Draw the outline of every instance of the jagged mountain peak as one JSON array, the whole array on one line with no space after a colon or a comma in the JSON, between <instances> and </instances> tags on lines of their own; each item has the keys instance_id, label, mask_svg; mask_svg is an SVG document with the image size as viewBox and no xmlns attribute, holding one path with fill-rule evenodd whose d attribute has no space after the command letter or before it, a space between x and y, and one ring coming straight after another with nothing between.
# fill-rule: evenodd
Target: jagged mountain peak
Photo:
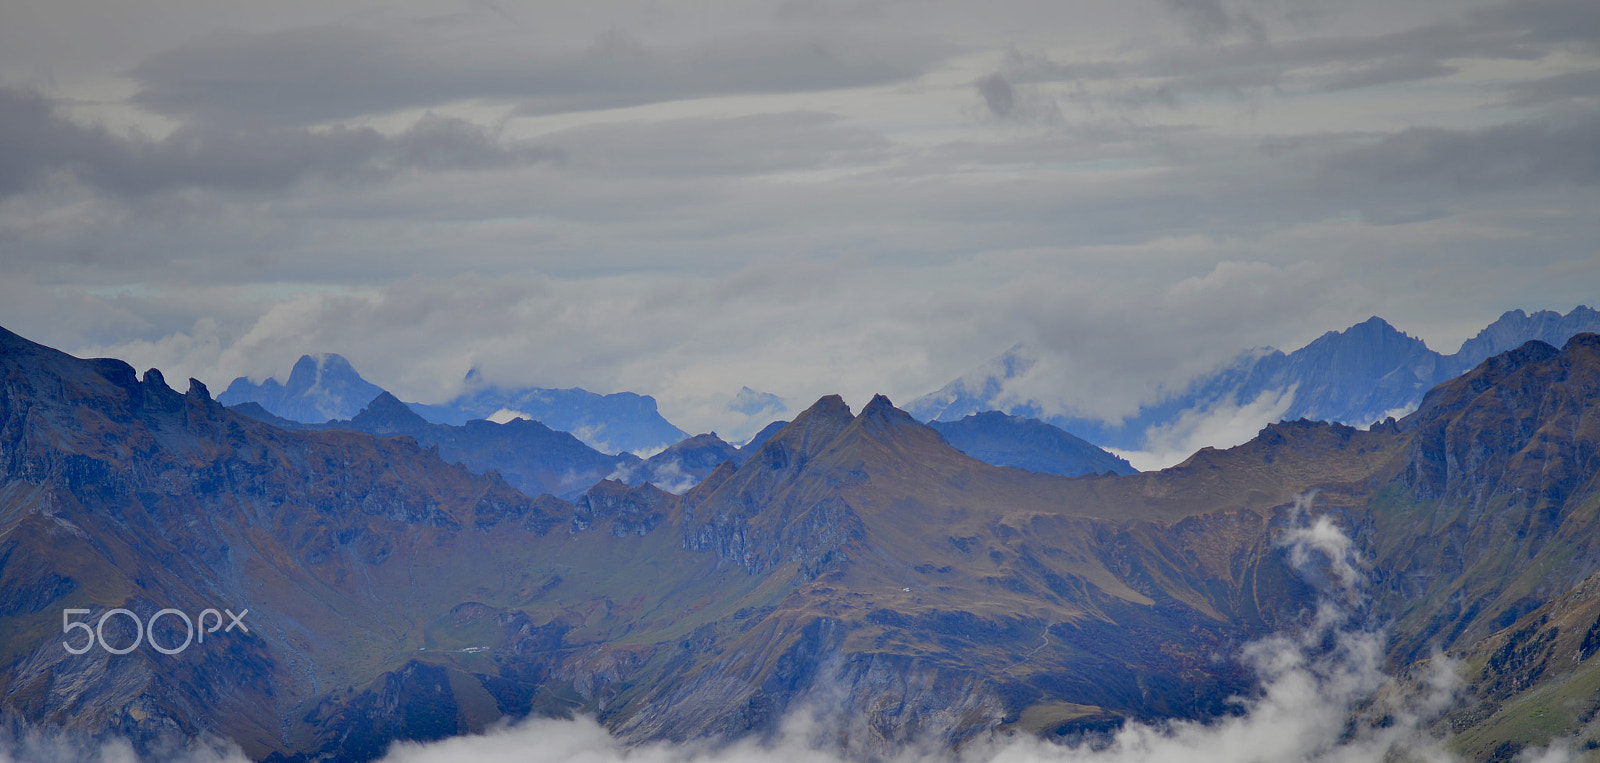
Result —
<instances>
[{"instance_id":1,"label":"jagged mountain peak","mask_svg":"<svg viewBox=\"0 0 1600 763\"><path fill-rule=\"evenodd\" d=\"M1352 326L1343 333L1349 334L1353 333L1360 334L1368 332L1390 334L1409 337L1406 333L1399 330L1383 318L1375 315L1363 321Z\"/></svg>"},{"instance_id":2,"label":"jagged mountain peak","mask_svg":"<svg viewBox=\"0 0 1600 763\"><path fill-rule=\"evenodd\" d=\"M1374 316L1342 331L1328 331L1298 352L1313 355L1331 350L1351 349L1369 355L1380 356L1388 354L1427 351L1425 342L1398 329L1380 317Z\"/></svg>"},{"instance_id":3,"label":"jagged mountain peak","mask_svg":"<svg viewBox=\"0 0 1600 763\"><path fill-rule=\"evenodd\" d=\"M669 447L664 452L671 451L675 449L680 450L719 445L733 447L713 432L693 436L680 441Z\"/></svg>"},{"instance_id":4,"label":"jagged mountain peak","mask_svg":"<svg viewBox=\"0 0 1600 763\"><path fill-rule=\"evenodd\" d=\"M207 401L211 401L211 396L207 387L200 381L191 377L189 380L189 387L185 395L187 397L201 399Z\"/></svg>"},{"instance_id":5,"label":"jagged mountain peak","mask_svg":"<svg viewBox=\"0 0 1600 763\"><path fill-rule=\"evenodd\" d=\"M171 390L171 387L167 383L161 371L155 368L148 368L142 376L141 382L145 385L158 389Z\"/></svg>"},{"instance_id":6,"label":"jagged mountain peak","mask_svg":"<svg viewBox=\"0 0 1600 763\"><path fill-rule=\"evenodd\" d=\"M302 390L317 386L325 379L331 380L360 379L359 375L349 361L344 357L336 353L315 353L301 356L294 365L285 386L292 390Z\"/></svg>"},{"instance_id":7,"label":"jagged mountain peak","mask_svg":"<svg viewBox=\"0 0 1600 763\"><path fill-rule=\"evenodd\" d=\"M853 418L852 412L841 396L837 394L829 394L820 398L811 406L797 416L793 423L797 423L818 416L823 416Z\"/></svg>"},{"instance_id":8,"label":"jagged mountain peak","mask_svg":"<svg viewBox=\"0 0 1600 763\"><path fill-rule=\"evenodd\" d=\"M924 449L930 447L941 449L950 448L941 436L929 426L917 421L908 413L895 407L888 398L880 394L874 396L842 436L848 436L848 432L859 431L876 439L894 449Z\"/></svg>"},{"instance_id":9,"label":"jagged mountain peak","mask_svg":"<svg viewBox=\"0 0 1600 763\"><path fill-rule=\"evenodd\" d=\"M386 434L412 432L427 426L426 420L393 395L385 391L376 396L363 410L351 419L351 424L362 431Z\"/></svg>"},{"instance_id":10,"label":"jagged mountain peak","mask_svg":"<svg viewBox=\"0 0 1600 763\"><path fill-rule=\"evenodd\" d=\"M1574 334L1600 331L1600 312L1583 305L1579 305L1566 315L1550 310L1540 310L1529 314L1520 309L1507 311L1473 337L1465 341L1456 355L1458 365L1464 371L1484 358L1512 349L1531 339L1538 339L1557 346L1563 344L1565 339Z\"/></svg>"},{"instance_id":11,"label":"jagged mountain peak","mask_svg":"<svg viewBox=\"0 0 1600 763\"><path fill-rule=\"evenodd\" d=\"M862 408L861 415L866 415L870 412L875 414L879 414L889 411L898 410L891 400L884 394L876 393L870 400L867 405Z\"/></svg>"},{"instance_id":12,"label":"jagged mountain peak","mask_svg":"<svg viewBox=\"0 0 1600 763\"><path fill-rule=\"evenodd\" d=\"M676 443L638 464L619 468L615 476L632 485L651 483L672 493L683 493L701 482L723 463L742 464L748 456L712 432L687 438Z\"/></svg>"},{"instance_id":13,"label":"jagged mountain peak","mask_svg":"<svg viewBox=\"0 0 1600 763\"><path fill-rule=\"evenodd\" d=\"M800 462L808 461L823 449L841 432L855 420L850 409L839 394L825 396L801 413L763 444L757 453L781 450L787 454L784 460L791 458Z\"/></svg>"},{"instance_id":14,"label":"jagged mountain peak","mask_svg":"<svg viewBox=\"0 0 1600 763\"><path fill-rule=\"evenodd\" d=\"M351 419L384 390L362 378L345 357L331 353L320 353L313 355L302 355L295 363L285 384L272 377L256 385L246 377L237 377L217 399L226 406L246 402L256 402L276 416L304 423L322 423L327 421Z\"/></svg>"},{"instance_id":15,"label":"jagged mountain peak","mask_svg":"<svg viewBox=\"0 0 1600 763\"><path fill-rule=\"evenodd\" d=\"M1531 365L1542 363L1566 352L1540 340L1532 340L1516 348L1488 358L1466 373L1434 388L1425 395L1417 411L1401 420L1402 426L1410 426L1428 416L1438 415L1440 408L1448 410L1467 405L1479 393L1501 383L1508 377ZM1568 351L1587 349L1592 341L1579 338L1596 336L1589 334L1574 336L1567 343Z\"/></svg>"},{"instance_id":16,"label":"jagged mountain peak","mask_svg":"<svg viewBox=\"0 0 1600 763\"><path fill-rule=\"evenodd\" d=\"M909 414L895 407L888 397L876 393L866 406L862 409L860 417L881 421L885 423L916 423Z\"/></svg>"}]
</instances>

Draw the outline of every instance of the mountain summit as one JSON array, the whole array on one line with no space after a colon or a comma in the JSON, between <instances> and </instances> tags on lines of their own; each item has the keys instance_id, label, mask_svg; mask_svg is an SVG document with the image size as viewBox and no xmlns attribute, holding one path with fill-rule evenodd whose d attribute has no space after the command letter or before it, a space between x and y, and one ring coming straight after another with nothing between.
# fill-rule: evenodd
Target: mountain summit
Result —
<instances>
[{"instance_id":1,"label":"mountain summit","mask_svg":"<svg viewBox=\"0 0 1600 763\"><path fill-rule=\"evenodd\" d=\"M272 414L288 419L308 423L319 423L330 420L351 418L383 390L362 378L342 355L330 353L301 356L295 363L286 383L279 383L274 377L257 384L244 377L235 378L218 398L219 402L228 406L255 401Z\"/></svg>"}]
</instances>

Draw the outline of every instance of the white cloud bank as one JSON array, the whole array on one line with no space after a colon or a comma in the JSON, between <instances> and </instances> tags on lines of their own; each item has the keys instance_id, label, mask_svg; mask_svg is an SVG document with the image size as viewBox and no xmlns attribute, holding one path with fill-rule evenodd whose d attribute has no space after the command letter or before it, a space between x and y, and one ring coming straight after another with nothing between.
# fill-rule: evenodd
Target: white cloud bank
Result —
<instances>
[{"instance_id":1,"label":"white cloud bank","mask_svg":"<svg viewBox=\"0 0 1600 763\"><path fill-rule=\"evenodd\" d=\"M1177 465L1203 447L1230 448L1252 440L1263 427L1279 421L1294 400L1295 387L1282 390L1267 390L1245 405L1233 405L1225 402L1208 408L1184 410L1172 423L1151 427L1146 433L1147 448L1140 451L1112 449L1113 453L1127 460L1140 471L1157 470Z\"/></svg>"}]
</instances>

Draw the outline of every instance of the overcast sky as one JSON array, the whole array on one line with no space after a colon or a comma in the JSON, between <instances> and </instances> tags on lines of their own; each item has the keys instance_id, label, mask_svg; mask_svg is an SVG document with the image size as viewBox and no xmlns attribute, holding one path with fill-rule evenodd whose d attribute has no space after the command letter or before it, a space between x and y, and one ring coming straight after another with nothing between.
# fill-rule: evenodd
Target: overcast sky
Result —
<instances>
[{"instance_id":1,"label":"overcast sky","mask_svg":"<svg viewBox=\"0 0 1600 763\"><path fill-rule=\"evenodd\" d=\"M112 355L221 388L236 375L283 377L302 352L341 352L369 379L411 401L444 401L473 367L498 384L646 392L685 430L748 434L736 397L743 386L782 397L794 411L833 391L858 406L879 391L904 404L1023 341L1056 358L1066 399L1085 413L1114 416L1253 345L1289 349L1377 314L1446 353L1508 308L1560 310L1600 300L1600 7L1593 0L1427 1L1236 0L629 2L253 2L10 0L0 6L0 326L79 355Z\"/></svg>"}]
</instances>

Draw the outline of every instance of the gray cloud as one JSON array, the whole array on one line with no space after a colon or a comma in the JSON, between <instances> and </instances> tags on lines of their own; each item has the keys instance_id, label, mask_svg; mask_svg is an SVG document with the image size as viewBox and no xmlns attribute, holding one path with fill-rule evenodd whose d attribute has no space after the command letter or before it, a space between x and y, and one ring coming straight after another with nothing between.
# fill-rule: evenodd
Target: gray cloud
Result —
<instances>
[{"instance_id":1,"label":"gray cloud","mask_svg":"<svg viewBox=\"0 0 1600 763\"><path fill-rule=\"evenodd\" d=\"M814 112L786 112L725 118L700 117L649 122L622 122L590 125L543 135L539 142L562 152L561 166L608 175L697 176L747 175L829 167L845 167L879 163L890 156L892 145L880 132L845 123L836 115Z\"/></svg>"},{"instance_id":2,"label":"gray cloud","mask_svg":"<svg viewBox=\"0 0 1600 763\"><path fill-rule=\"evenodd\" d=\"M1319 88L1326 91L1335 91L1409 82L1446 76L1457 72L1459 68L1425 57L1409 57L1404 55L1387 57L1325 80Z\"/></svg>"},{"instance_id":3,"label":"gray cloud","mask_svg":"<svg viewBox=\"0 0 1600 763\"><path fill-rule=\"evenodd\" d=\"M1258 41L1264 40L1266 34L1262 23L1253 15L1247 12L1229 10L1221 0L1160 0L1161 4L1176 16L1185 27L1191 37L1197 41L1210 43L1237 33Z\"/></svg>"},{"instance_id":4,"label":"gray cloud","mask_svg":"<svg viewBox=\"0 0 1600 763\"><path fill-rule=\"evenodd\" d=\"M767 392L759 392L744 385L728 405L729 410L754 418L761 417L772 419L785 413L789 409L784 400L778 396ZM752 433L747 432L734 434L729 436L747 436Z\"/></svg>"},{"instance_id":5,"label":"gray cloud","mask_svg":"<svg viewBox=\"0 0 1600 763\"><path fill-rule=\"evenodd\" d=\"M1584 106L1591 108L1600 107L1600 69L1586 69L1514 84L1507 87L1507 105L1524 108L1557 104L1568 104Z\"/></svg>"},{"instance_id":6,"label":"gray cloud","mask_svg":"<svg viewBox=\"0 0 1600 763\"><path fill-rule=\"evenodd\" d=\"M1457 344L1504 310L1595 303L1594 97L1596 60L1584 33L1593 1L1504 2L1470 13L1451 1L1331 7L1317 23L1288 28L1285 5L1243 0L1191 4L1201 16L1247 12L1269 32L1259 40L1239 26L1212 40L1159 18L1160 4L827 0L643 9L633 2L504 6L511 18L423 1L365 15L269 3L260 19L220 5L121 37L115 65L78 62L98 80L30 78L28 46L0 45L3 82L30 82L50 97L0 91L0 324L68 350L107 354L222 383L237 373L282 373L301 352L342 351L373 377L416 398L442 395L474 358L504 383L657 394L668 417L689 429L734 432L733 391L745 385L801 402L835 391L859 402L878 391L904 403L1025 339L1049 354L1062 404L1113 416L1256 343L1290 347L1377 313L1434 343ZM149 122L141 104L175 119L171 136L140 136L119 126ZM46 38L43 23L15 26L0 18L0 38ZM103 83L131 70L140 101L130 104ZM50 23L83 30L95 25L56 3ZM442 103L466 121L414 115ZM630 104L629 112L549 113Z\"/></svg>"},{"instance_id":7,"label":"gray cloud","mask_svg":"<svg viewBox=\"0 0 1600 763\"><path fill-rule=\"evenodd\" d=\"M1384 138L1371 145L1337 152L1326 161L1325 176L1335 187L1349 185L1358 188L1380 187L1402 189L1424 185L1443 186L1463 192L1477 193L1566 184L1591 185L1600 182L1600 111L1568 123L1518 122L1477 130L1452 130L1437 128L1411 128Z\"/></svg>"},{"instance_id":8,"label":"gray cloud","mask_svg":"<svg viewBox=\"0 0 1600 763\"><path fill-rule=\"evenodd\" d=\"M678 46L648 45L618 30L607 32L582 51L557 51L513 39L489 39L467 48L459 41L415 39L350 27L325 26L260 33L219 33L152 56L130 71L143 87L133 101L160 114L208 120L314 124L474 98L506 99L520 102L523 114L543 114L620 107L715 95L795 92L882 84L911 78L954 51L950 45L916 40L858 40L837 36L758 34Z\"/></svg>"},{"instance_id":9,"label":"gray cloud","mask_svg":"<svg viewBox=\"0 0 1600 763\"><path fill-rule=\"evenodd\" d=\"M1103 89L1092 100L1112 107L1177 106L1181 99L1219 94L1241 97L1292 91L1331 91L1429 80L1457 73L1459 60L1537 60L1568 46L1595 48L1600 35L1600 15L1589 0L1511 0L1465 12L1453 18L1377 35L1314 36L1269 41L1260 24L1247 14L1236 17L1218 0L1161 0L1185 22L1195 39L1212 42L1230 34L1243 34L1244 41L1186 48L1160 47L1129 59L1057 62L1044 55L1012 52L1005 68L1011 82L1067 82L1098 83Z\"/></svg>"},{"instance_id":10,"label":"gray cloud","mask_svg":"<svg viewBox=\"0 0 1600 763\"><path fill-rule=\"evenodd\" d=\"M1051 98L1044 97L1028 88L1020 88L1012 84L1003 73L996 72L977 81L975 85L989 116L998 121L1024 125L1062 126L1063 120L1059 107Z\"/></svg>"},{"instance_id":11,"label":"gray cloud","mask_svg":"<svg viewBox=\"0 0 1600 763\"><path fill-rule=\"evenodd\" d=\"M407 170L431 172L516 166L548 157L547 150L504 145L493 132L459 119L427 116L402 133L390 137L370 128L230 128L206 125L181 127L159 141L138 134L118 135L102 127L81 125L58 114L49 100L38 94L0 87L0 197L32 189L53 174L64 174L112 194L136 196L183 188L204 188L243 191L281 191L305 179L376 180Z\"/></svg>"},{"instance_id":12,"label":"gray cloud","mask_svg":"<svg viewBox=\"0 0 1600 763\"><path fill-rule=\"evenodd\" d=\"M996 73L977 81L977 88L984 100L986 106L991 114L1000 118L1010 117L1016 110L1016 93L1009 81L1002 74Z\"/></svg>"},{"instance_id":13,"label":"gray cloud","mask_svg":"<svg viewBox=\"0 0 1600 763\"><path fill-rule=\"evenodd\" d=\"M1465 26L1470 32L1498 37L1507 48L1555 43L1574 43L1591 51L1600 50L1600 16L1593 4L1584 0L1509 0L1472 9L1465 13Z\"/></svg>"}]
</instances>

